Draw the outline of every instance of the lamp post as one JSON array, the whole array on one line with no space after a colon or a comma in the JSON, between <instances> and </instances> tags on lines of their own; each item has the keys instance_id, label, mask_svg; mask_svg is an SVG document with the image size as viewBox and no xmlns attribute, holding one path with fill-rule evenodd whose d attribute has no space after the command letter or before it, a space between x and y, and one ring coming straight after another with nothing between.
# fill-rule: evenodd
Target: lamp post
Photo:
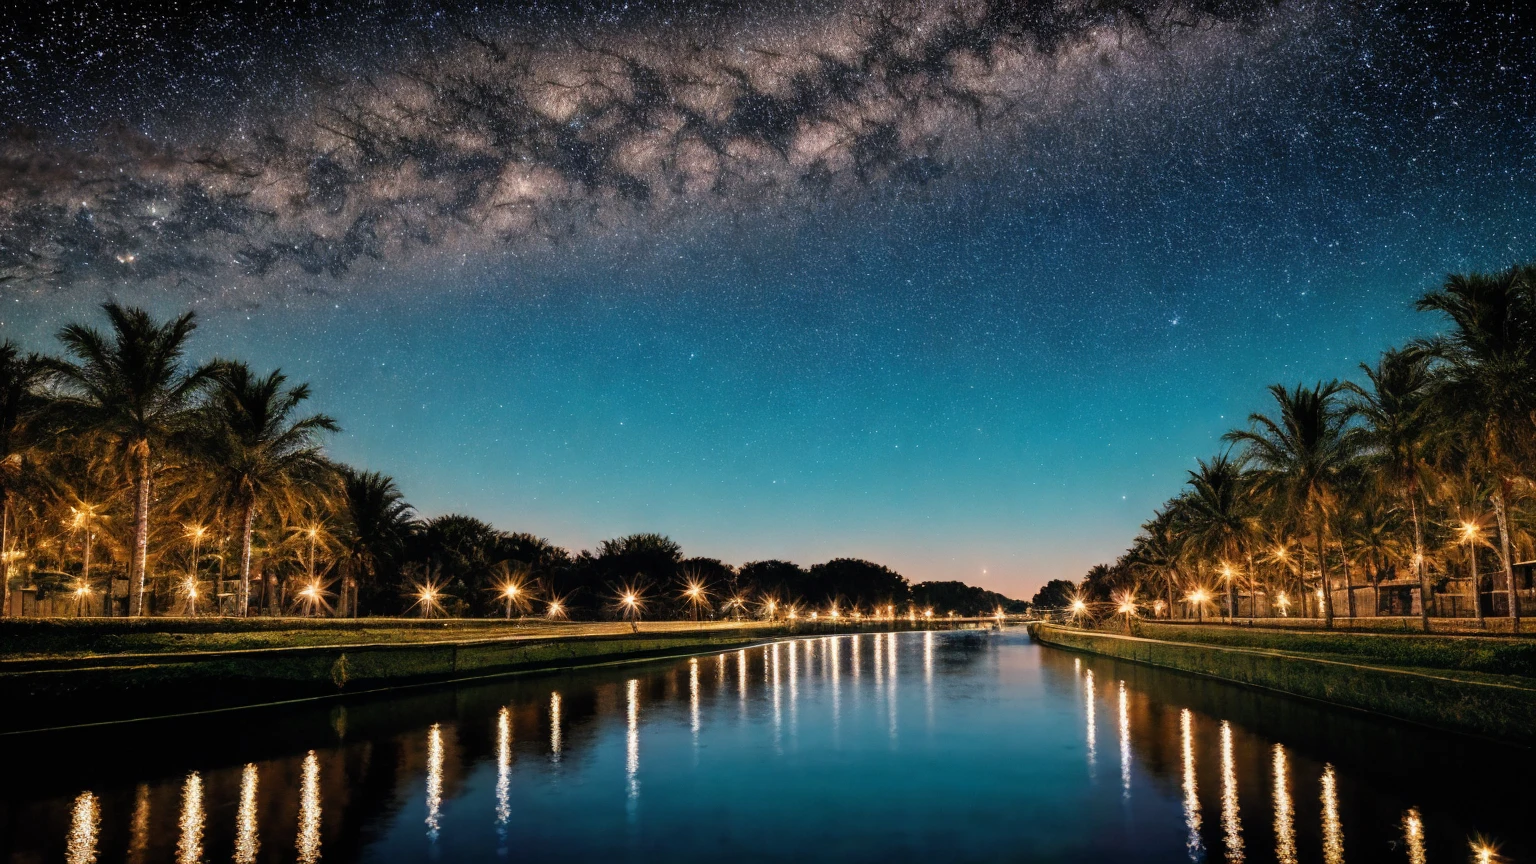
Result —
<instances>
[{"instance_id":1,"label":"lamp post","mask_svg":"<svg viewBox=\"0 0 1536 864\"><path fill-rule=\"evenodd\" d=\"M1196 607L1197 615L1197 623L1203 623L1203 609L1204 605L1210 598L1209 592L1202 588L1197 588L1188 595L1189 601Z\"/></svg>"},{"instance_id":2,"label":"lamp post","mask_svg":"<svg viewBox=\"0 0 1536 864\"><path fill-rule=\"evenodd\" d=\"M1462 533L1462 540L1467 546L1472 586L1472 599L1476 619L1482 626L1484 617L1481 604L1481 591L1480 578L1476 550L1476 544L1480 534L1480 526L1474 522L1464 522L1461 527Z\"/></svg>"}]
</instances>

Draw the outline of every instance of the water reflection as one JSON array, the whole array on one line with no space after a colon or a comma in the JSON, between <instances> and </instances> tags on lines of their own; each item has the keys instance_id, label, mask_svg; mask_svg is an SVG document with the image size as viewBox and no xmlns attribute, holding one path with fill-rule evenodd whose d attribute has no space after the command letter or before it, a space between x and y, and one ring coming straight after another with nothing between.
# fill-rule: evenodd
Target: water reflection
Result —
<instances>
[{"instance_id":1,"label":"water reflection","mask_svg":"<svg viewBox=\"0 0 1536 864\"><path fill-rule=\"evenodd\" d=\"M639 792L638 776L639 758L639 679L631 679L626 683L627 717L626 744L626 769L627 795L631 802L631 815L633 812L633 803Z\"/></svg>"},{"instance_id":2,"label":"water reflection","mask_svg":"<svg viewBox=\"0 0 1536 864\"><path fill-rule=\"evenodd\" d=\"M897 664L897 633L888 633L885 638L887 649L887 704L889 737L893 748L897 742L897 684L899 671Z\"/></svg>"},{"instance_id":3,"label":"water reflection","mask_svg":"<svg viewBox=\"0 0 1536 864\"><path fill-rule=\"evenodd\" d=\"M924 631L923 635L924 669L924 691L927 727L931 734L934 724L934 707L933 660L935 636L934 631Z\"/></svg>"},{"instance_id":4,"label":"water reflection","mask_svg":"<svg viewBox=\"0 0 1536 864\"><path fill-rule=\"evenodd\" d=\"M1291 795L1289 789L1289 775L1286 752L1282 745L1274 744L1272 752L1274 828L1276 838L1276 856L1279 864L1296 864L1295 829Z\"/></svg>"},{"instance_id":5,"label":"water reflection","mask_svg":"<svg viewBox=\"0 0 1536 864\"><path fill-rule=\"evenodd\" d=\"M841 695L839 661L839 648L842 637L830 637L828 659L832 692L832 705L833 727L834 737L840 733L841 725Z\"/></svg>"},{"instance_id":6,"label":"water reflection","mask_svg":"<svg viewBox=\"0 0 1536 864\"><path fill-rule=\"evenodd\" d=\"M1404 838L1410 864L1425 864L1426 857L1422 819L1417 808L1411 808L1404 814L1403 825Z\"/></svg>"},{"instance_id":7,"label":"water reflection","mask_svg":"<svg viewBox=\"0 0 1536 864\"><path fill-rule=\"evenodd\" d=\"M792 640L787 643L787 663L789 683L790 729L792 737L796 732L798 724L798 661L797 652L800 644L798 640Z\"/></svg>"},{"instance_id":8,"label":"water reflection","mask_svg":"<svg viewBox=\"0 0 1536 864\"><path fill-rule=\"evenodd\" d=\"M771 690L773 706L773 723L776 749L780 744L782 732L781 692L780 643L775 642L772 646L771 669Z\"/></svg>"},{"instance_id":9,"label":"water reflection","mask_svg":"<svg viewBox=\"0 0 1536 864\"><path fill-rule=\"evenodd\" d=\"M434 856L571 861L720 860L734 849L783 847L799 860L905 860L914 849L927 858L987 861L1020 849L1054 849L1060 860L1210 860L1344 861L1341 797L1351 797L1350 852L1390 849L1399 862L1466 860L1473 829L1492 830L1513 858L1529 860L1508 818L1473 800L1477 768L1469 761L1455 795L1445 795L1446 772L1415 781L1413 749L1404 744L1394 789L1373 779L1383 764L1349 752L1360 743L1329 744L1342 722L1317 723L1317 709L1115 662L1059 654L1030 657L1006 635L924 633L813 637L716 654L714 676L703 671L708 656L431 691L349 705L349 735L322 764L311 743L336 740L328 711L289 738L263 742L210 759L206 742L149 770L168 779L141 784L82 774L47 804L14 803L31 790L12 788L0 807L0 861L271 862L321 860L321 796L329 808L325 857L337 864L405 864L420 857L423 826ZM1033 785L1019 779L1084 746L1096 766L1099 698L1108 709L1120 783L1097 783L1078 766ZM803 849L782 826L835 811L849 844ZM1019 796L1042 818L1018 821L973 819L1009 796ZM649 720L645 819L638 818L641 694ZM446 809L448 796L495 825L460 831ZM897 739L899 714L930 711L929 733ZM34 822L48 834L46 845L5 837ZM881 798L923 805L892 820ZM1267 715L1284 718L1283 738L1262 726ZM922 845L936 835L948 838L940 848ZM296 854L287 846L297 816ZM779 791L766 806L761 789ZM956 839L953 824L973 826Z\"/></svg>"},{"instance_id":10,"label":"water reflection","mask_svg":"<svg viewBox=\"0 0 1536 864\"><path fill-rule=\"evenodd\" d=\"M1203 856L1203 846L1201 836L1201 817L1195 770L1193 726L1193 714L1188 708L1181 710L1180 719L1183 776L1182 787L1184 795L1183 801L1186 825L1188 832L1186 845L1190 858L1197 861Z\"/></svg>"},{"instance_id":11,"label":"water reflection","mask_svg":"<svg viewBox=\"0 0 1536 864\"><path fill-rule=\"evenodd\" d=\"M747 703L747 651L743 649L737 652L737 662L738 680L737 684L739 709L741 717L745 720Z\"/></svg>"},{"instance_id":12,"label":"water reflection","mask_svg":"<svg viewBox=\"0 0 1536 864\"><path fill-rule=\"evenodd\" d=\"M498 711L496 756L497 764L496 803L496 823L503 839L505 838L505 828L510 819L510 784L512 760L512 721L510 709L503 707Z\"/></svg>"},{"instance_id":13,"label":"water reflection","mask_svg":"<svg viewBox=\"0 0 1536 864\"><path fill-rule=\"evenodd\" d=\"M700 727L700 690L698 658L689 658L690 727L694 746L698 747Z\"/></svg>"},{"instance_id":14,"label":"water reflection","mask_svg":"<svg viewBox=\"0 0 1536 864\"><path fill-rule=\"evenodd\" d=\"M550 740L551 758L553 762L560 762L562 742L561 737L561 697L558 691L551 692L549 709L550 723Z\"/></svg>"},{"instance_id":15,"label":"water reflection","mask_svg":"<svg viewBox=\"0 0 1536 864\"><path fill-rule=\"evenodd\" d=\"M1224 720L1220 728L1221 765L1222 773L1222 820L1227 860L1231 862L1242 862L1244 857L1243 841L1240 822L1236 771L1234 760L1231 723Z\"/></svg>"},{"instance_id":16,"label":"water reflection","mask_svg":"<svg viewBox=\"0 0 1536 864\"><path fill-rule=\"evenodd\" d=\"M1341 864L1344 860L1344 838L1338 810L1338 802L1335 773L1332 764L1327 764L1324 769L1321 782L1324 860L1329 864Z\"/></svg>"},{"instance_id":17,"label":"water reflection","mask_svg":"<svg viewBox=\"0 0 1536 864\"><path fill-rule=\"evenodd\" d=\"M238 864L254 864L259 848L257 816L258 772L255 764L246 764L242 770L239 801L236 816L236 832L234 861Z\"/></svg>"},{"instance_id":18,"label":"water reflection","mask_svg":"<svg viewBox=\"0 0 1536 864\"><path fill-rule=\"evenodd\" d=\"M1118 681L1118 735L1122 788L1122 798L1130 799L1131 770L1130 728L1128 698L1125 681Z\"/></svg>"},{"instance_id":19,"label":"water reflection","mask_svg":"<svg viewBox=\"0 0 1536 864\"><path fill-rule=\"evenodd\" d=\"M189 774L183 784L181 817L179 821L180 831L177 847L177 864L196 864L202 859L202 838L205 820L203 805L203 792L202 779L199 773L194 771Z\"/></svg>"},{"instance_id":20,"label":"water reflection","mask_svg":"<svg viewBox=\"0 0 1536 864\"><path fill-rule=\"evenodd\" d=\"M140 783L135 790L135 802L130 830L130 838L127 858L130 864L142 864L147 850L150 815L150 791L148 785Z\"/></svg>"},{"instance_id":21,"label":"water reflection","mask_svg":"<svg viewBox=\"0 0 1536 864\"><path fill-rule=\"evenodd\" d=\"M1088 764L1091 772L1096 763L1096 729L1095 706L1095 684L1093 672L1089 670L1086 675L1085 682L1085 696L1086 740Z\"/></svg>"},{"instance_id":22,"label":"water reflection","mask_svg":"<svg viewBox=\"0 0 1536 864\"><path fill-rule=\"evenodd\" d=\"M427 838L434 843L438 838L440 829L444 753L441 726L433 723L428 733L426 789L426 814Z\"/></svg>"},{"instance_id":23,"label":"water reflection","mask_svg":"<svg viewBox=\"0 0 1536 864\"><path fill-rule=\"evenodd\" d=\"M97 857L97 841L100 821L99 804L96 796L89 792L83 792L75 799L71 816L71 825L66 848L66 861L70 864L94 864Z\"/></svg>"},{"instance_id":24,"label":"water reflection","mask_svg":"<svg viewBox=\"0 0 1536 864\"><path fill-rule=\"evenodd\" d=\"M320 859L321 835L320 768L316 752L310 749L302 762L298 832L296 845L299 864L313 864Z\"/></svg>"}]
</instances>

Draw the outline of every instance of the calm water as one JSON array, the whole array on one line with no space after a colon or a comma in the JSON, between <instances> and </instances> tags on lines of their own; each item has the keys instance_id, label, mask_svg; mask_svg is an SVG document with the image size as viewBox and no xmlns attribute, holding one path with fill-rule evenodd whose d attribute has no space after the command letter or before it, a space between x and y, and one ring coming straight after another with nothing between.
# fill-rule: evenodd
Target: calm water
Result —
<instances>
[{"instance_id":1,"label":"calm water","mask_svg":"<svg viewBox=\"0 0 1536 864\"><path fill-rule=\"evenodd\" d=\"M1527 752L1445 736L1165 672L1038 647L1020 630L813 638L691 659L524 678L333 705L251 711L163 724L105 728L41 738L1 738L0 849L9 862L108 861L152 862L663 861L1468 861L1477 837L1497 842L1507 859L1532 860L1531 796L1500 787L1501 779L1524 785L1533 777Z\"/></svg>"}]
</instances>

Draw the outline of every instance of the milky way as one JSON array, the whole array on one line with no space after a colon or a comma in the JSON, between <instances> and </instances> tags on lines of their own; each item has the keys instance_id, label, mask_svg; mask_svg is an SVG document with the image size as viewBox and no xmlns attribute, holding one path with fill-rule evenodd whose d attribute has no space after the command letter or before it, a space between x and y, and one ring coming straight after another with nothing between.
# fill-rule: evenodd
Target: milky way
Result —
<instances>
[{"instance_id":1,"label":"milky way","mask_svg":"<svg viewBox=\"0 0 1536 864\"><path fill-rule=\"evenodd\" d=\"M1269 136L1276 121L1322 126L1277 87L1276 74L1301 87L1316 84L1343 42L1382 25L1350 7L1233 2L961 2L940 4L842 3L807 10L728 9L702 15L675 8L525 22L501 14L408 16L411 44L387 45L374 33L333 19L318 26L361 46L289 71L286 82L258 70L199 79L196 67L243 48L224 31L207 38L191 74L145 74L128 95L99 83L87 99L49 87L69 61L12 67L10 94L39 125L11 130L0 159L0 281L65 285L88 280L206 280L293 275L340 277L360 263L547 244L589 232L652 228L704 208L779 207L891 185L927 186L979 163L1020 155L1031 165L1049 164L1052 148L1105 143L1074 139L1095 122L1126 122L1131 133L1156 115L1182 100L1211 96L1240 123L1246 111L1231 103L1254 64L1269 69L1267 109L1303 115L1261 119L1246 135ZM1443 81L1416 82L1445 100L1434 107L1399 98L1405 83L1371 75L1371 57L1351 57L1364 75L1329 113L1335 119L1355 111L1403 111L1392 130L1350 129L1383 139L1365 145L1431 150L1392 138L1454 107L1459 91L1487 84L1474 63ZM1393 74L1428 47L1393 42L1377 62ZM1178 122L1210 125L1209 111L1185 104ZM284 53L272 37L249 36L264 51ZM1078 153L1088 170L1100 170L1102 154Z\"/></svg>"},{"instance_id":2,"label":"milky way","mask_svg":"<svg viewBox=\"0 0 1536 864\"><path fill-rule=\"evenodd\" d=\"M959 577L1015 592L1112 556L1271 381L1348 375L1375 350L1424 330L1410 299L1449 270L1498 267L1536 255L1532 14L1521 4L1155 1L552 4L453 11L422 3L196 6L171 15L43 3L0 39L0 288L3 334L44 350L54 329L109 294L170 311L197 303L206 353L237 354L313 381L319 403L345 421L337 454L395 474L426 512L465 509L576 547L628 530L661 530L720 558L872 556L917 578Z\"/></svg>"}]
</instances>

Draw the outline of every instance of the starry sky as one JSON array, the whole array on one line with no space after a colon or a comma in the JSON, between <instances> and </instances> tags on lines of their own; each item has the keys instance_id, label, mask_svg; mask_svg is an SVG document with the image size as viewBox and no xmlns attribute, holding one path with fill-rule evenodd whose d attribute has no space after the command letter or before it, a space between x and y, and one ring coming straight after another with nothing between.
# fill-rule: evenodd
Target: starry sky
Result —
<instances>
[{"instance_id":1,"label":"starry sky","mask_svg":"<svg viewBox=\"0 0 1536 864\"><path fill-rule=\"evenodd\" d=\"M1521 4L1203 0L820 0L796 3L348 4L308 3L175 3L149 14L90 3L35 3L0 48L0 336L53 351L52 333L109 296L162 312L199 311L198 356L237 356L312 383L317 406L342 420L333 455L393 475L425 515L462 511L578 549L632 531L662 531L695 553L724 559L870 557L916 580L960 579L1017 596L1115 557L1220 435L1262 404L1264 384L1347 376L1382 348L1433 328L1411 301L1447 273L1536 258L1532 15Z\"/></svg>"}]
</instances>

